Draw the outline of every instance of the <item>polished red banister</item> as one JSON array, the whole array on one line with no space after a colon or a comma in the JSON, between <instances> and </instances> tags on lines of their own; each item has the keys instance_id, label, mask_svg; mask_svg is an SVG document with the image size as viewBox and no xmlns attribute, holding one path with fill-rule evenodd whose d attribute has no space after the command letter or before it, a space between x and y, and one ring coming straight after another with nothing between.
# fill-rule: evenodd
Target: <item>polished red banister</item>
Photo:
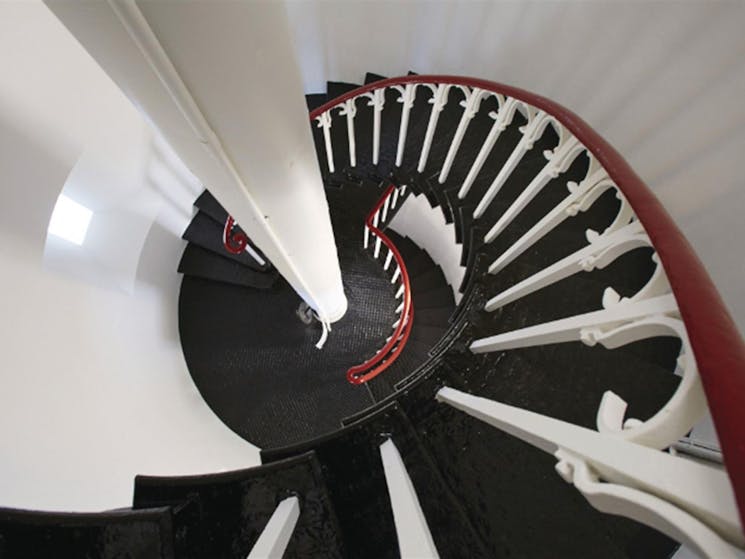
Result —
<instances>
[{"instance_id":1,"label":"polished red banister","mask_svg":"<svg viewBox=\"0 0 745 559\"><path fill-rule=\"evenodd\" d=\"M314 118L343 102L364 93L388 86L415 83L449 84L475 87L516 98L550 114L565 127L592 153L627 199L647 232L665 270L675 297L693 349L713 420L722 448L724 460L734 491L743 525L745 525L745 403L745 344L712 281L693 249L655 196L617 151L576 114L548 99L518 88L486 80L446 75L413 75L377 81L346 93L315 109L309 116Z\"/></svg>"},{"instance_id":2,"label":"polished red banister","mask_svg":"<svg viewBox=\"0 0 745 559\"><path fill-rule=\"evenodd\" d=\"M365 223L373 236L379 238L384 245L390 250L400 270L401 282L404 287L403 296L404 307L401 312L398 324L391 338L375 356L359 365L351 367L346 374L347 380L354 384L361 384L370 380L381 373L393 364L403 350L410 334L413 323L413 306L411 296L411 289L409 277L402 256L391 240L380 229L374 225L374 217L394 191L395 187L390 185L367 216Z\"/></svg>"}]
</instances>

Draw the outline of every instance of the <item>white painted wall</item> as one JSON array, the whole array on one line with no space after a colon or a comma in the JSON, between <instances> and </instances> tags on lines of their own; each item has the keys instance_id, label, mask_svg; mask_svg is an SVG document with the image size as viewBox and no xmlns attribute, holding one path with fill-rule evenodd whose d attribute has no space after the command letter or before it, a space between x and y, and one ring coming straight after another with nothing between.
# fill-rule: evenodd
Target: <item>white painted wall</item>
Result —
<instances>
[{"instance_id":1,"label":"white painted wall","mask_svg":"<svg viewBox=\"0 0 745 559\"><path fill-rule=\"evenodd\" d=\"M420 248L425 250L436 264L440 266L445 278L453 293L455 304L459 303L462 295L459 291L466 269L460 265L462 254L462 245L456 242L455 229L454 224L446 222L444 215L439 207L432 208L424 194L408 196L389 224L390 228L397 233L410 239Z\"/></svg>"},{"instance_id":2,"label":"white painted wall","mask_svg":"<svg viewBox=\"0 0 745 559\"><path fill-rule=\"evenodd\" d=\"M687 2L547 2L541 1L355 2L311 0L288 3L307 91L325 91L325 79L360 82L366 70L394 77L412 70L421 73L446 73L486 78L524 88L546 96L575 111L615 146L658 196L694 246L718 286L741 330L745 331L745 261L740 250L732 250L732 239L745 238L745 187L741 162L745 149L745 36L745 3L709 1Z\"/></svg>"},{"instance_id":3,"label":"white painted wall","mask_svg":"<svg viewBox=\"0 0 745 559\"><path fill-rule=\"evenodd\" d=\"M140 115L42 3L35 2L0 3L0 328L0 480L0 506L62 510L97 510L131 505L133 476L138 473L165 474L198 473L251 466L259 462L257 449L234 434L209 410L191 381L183 359L177 331L178 261L184 245L179 236L189 216L189 205L199 186L157 141ZM46 229L52 209L62 189L96 211L100 226L79 250L51 237L47 243Z\"/></svg>"}]
</instances>

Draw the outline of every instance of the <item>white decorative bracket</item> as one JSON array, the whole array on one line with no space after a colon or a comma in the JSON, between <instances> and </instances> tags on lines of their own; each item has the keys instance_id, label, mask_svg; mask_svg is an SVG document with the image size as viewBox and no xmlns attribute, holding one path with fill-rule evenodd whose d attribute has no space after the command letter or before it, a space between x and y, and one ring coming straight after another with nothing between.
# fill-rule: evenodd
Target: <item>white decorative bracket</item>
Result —
<instances>
[{"instance_id":1,"label":"white decorative bracket","mask_svg":"<svg viewBox=\"0 0 745 559\"><path fill-rule=\"evenodd\" d=\"M625 516L649 525L684 543L705 557L728 558L738 557L737 549L745 547L745 540L730 482L724 470L691 461L585 428L446 387L438 390L437 399L557 457L559 461L556 468L562 478L575 484L592 505L601 511Z\"/></svg>"}]
</instances>

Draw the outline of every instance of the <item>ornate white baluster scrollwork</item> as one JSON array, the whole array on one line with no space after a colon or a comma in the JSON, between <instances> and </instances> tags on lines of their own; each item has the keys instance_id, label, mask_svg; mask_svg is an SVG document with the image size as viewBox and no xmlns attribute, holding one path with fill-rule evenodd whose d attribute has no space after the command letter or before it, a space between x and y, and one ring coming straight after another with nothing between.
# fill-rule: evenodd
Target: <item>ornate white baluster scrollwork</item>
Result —
<instances>
[{"instance_id":1,"label":"ornate white baluster scrollwork","mask_svg":"<svg viewBox=\"0 0 745 559\"><path fill-rule=\"evenodd\" d=\"M499 105L499 109L496 113L491 111L488 116L494 120L492 127L458 193L458 198L461 199L465 198L484 164L493 147L500 135L512 122L516 111L520 102L513 98L508 98L505 100L503 96L499 94L495 94Z\"/></svg>"},{"instance_id":2,"label":"ornate white baluster scrollwork","mask_svg":"<svg viewBox=\"0 0 745 559\"><path fill-rule=\"evenodd\" d=\"M726 472L612 436L535 413L445 387L438 391L436 399L557 457L556 471L566 481L574 484L595 508L601 511L626 516L651 526L682 542L705 557L734 558L739 557L736 547L742 549L745 543L737 509Z\"/></svg>"},{"instance_id":3,"label":"ornate white baluster scrollwork","mask_svg":"<svg viewBox=\"0 0 745 559\"><path fill-rule=\"evenodd\" d=\"M603 268L622 254L643 246L651 246L651 242L645 233L640 222L635 221L622 229L600 237L585 247L571 254L516 284L489 300L484 309L490 312L518 299L579 272ZM520 248L524 250L528 247L523 243Z\"/></svg>"},{"instance_id":4,"label":"ornate white baluster scrollwork","mask_svg":"<svg viewBox=\"0 0 745 559\"><path fill-rule=\"evenodd\" d=\"M433 97L428 100L432 107L419 160L417 169L419 173L424 172L431 147L435 131L440 114L444 108L448 101L448 95L452 84L440 84L435 86L434 84L422 84L432 90Z\"/></svg>"},{"instance_id":5,"label":"ornate white baluster scrollwork","mask_svg":"<svg viewBox=\"0 0 745 559\"><path fill-rule=\"evenodd\" d=\"M565 172L578 156L587 149L567 130L559 124L560 134L559 143L553 151L547 150L544 154L548 162L539 172L498 220L485 236L484 241L488 243L493 241L520 213L525 207L552 179L557 178L559 174Z\"/></svg>"},{"instance_id":6,"label":"ornate white baluster scrollwork","mask_svg":"<svg viewBox=\"0 0 745 559\"><path fill-rule=\"evenodd\" d=\"M471 121L479 111L482 100L492 95L490 92L476 87L471 89L461 86L460 88L465 95L465 99L459 103L464 109L462 116L455 133L444 163L438 178L440 184L445 182L452 166L464 136Z\"/></svg>"},{"instance_id":7,"label":"ornate white baluster scrollwork","mask_svg":"<svg viewBox=\"0 0 745 559\"><path fill-rule=\"evenodd\" d=\"M534 144L542 135L546 127L551 123L555 123L555 119L543 111L529 105L521 103L528 120L527 124L520 128L523 135L518 143L474 211L473 217L477 219L481 217L496 196L506 180L514 170L527 152L533 148Z\"/></svg>"},{"instance_id":8,"label":"ornate white baluster scrollwork","mask_svg":"<svg viewBox=\"0 0 745 559\"><path fill-rule=\"evenodd\" d=\"M354 97L337 106L336 108L340 109L339 116L346 116L348 141L349 157L351 167L356 167L356 150L355 133L354 120L357 110Z\"/></svg>"},{"instance_id":9,"label":"ornate white baluster scrollwork","mask_svg":"<svg viewBox=\"0 0 745 559\"><path fill-rule=\"evenodd\" d=\"M334 173L335 169L334 165L333 152L330 131L332 123L332 116L330 110L319 115L316 119L318 127L323 129L325 147L328 169L330 173Z\"/></svg>"},{"instance_id":10,"label":"ornate white baluster scrollwork","mask_svg":"<svg viewBox=\"0 0 745 559\"><path fill-rule=\"evenodd\" d=\"M413 107L416 95L416 89L419 84L415 84L409 83L404 86L398 85L390 86L394 89L399 92L400 96L396 101L402 104L402 111L395 164L398 168L402 164L409 122L410 112Z\"/></svg>"},{"instance_id":11,"label":"ornate white baluster scrollwork","mask_svg":"<svg viewBox=\"0 0 745 559\"><path fill-rule=\"evenodd\" d=\"M683 378L670 400L656 413L650 418L644 421L633 419L624 420L627 404L622 398L611 391L605 392L599 406L597 417L597 427L599 432L611 434L632 442L653 448L663 449L673 444L691 430L692 426L706 413L706 401L694 356L682 320L669 316L654 316L636 321L602 333L596 332L584 338L590 343L599 343L610 350L643 339L659 336L673 336L681 339L681 351L678 361L678 373Z\"/></svg>"}]
</instances>

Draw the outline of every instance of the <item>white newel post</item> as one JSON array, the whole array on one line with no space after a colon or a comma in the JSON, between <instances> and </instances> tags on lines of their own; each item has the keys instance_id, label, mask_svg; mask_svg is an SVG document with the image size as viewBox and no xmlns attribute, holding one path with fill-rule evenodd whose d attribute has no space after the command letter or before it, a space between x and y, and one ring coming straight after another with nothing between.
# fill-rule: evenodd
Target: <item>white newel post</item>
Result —
<instances>
[{"instance_id":1,"label":"white newel post","mask_svg":"<svg viewBox=\"0 0 745 559\"><path fill-rule=\"evenodd\" d=\"M110 0L98 2L62 2L46 0L49 7L111 77L160 130L184 162L226 208L305 301L328 323L340 319L348 305L344 294L335 243L313 141L300 73L295 59L285 9L282 2L163 3Z\"/></svg>"}]
</instances>

